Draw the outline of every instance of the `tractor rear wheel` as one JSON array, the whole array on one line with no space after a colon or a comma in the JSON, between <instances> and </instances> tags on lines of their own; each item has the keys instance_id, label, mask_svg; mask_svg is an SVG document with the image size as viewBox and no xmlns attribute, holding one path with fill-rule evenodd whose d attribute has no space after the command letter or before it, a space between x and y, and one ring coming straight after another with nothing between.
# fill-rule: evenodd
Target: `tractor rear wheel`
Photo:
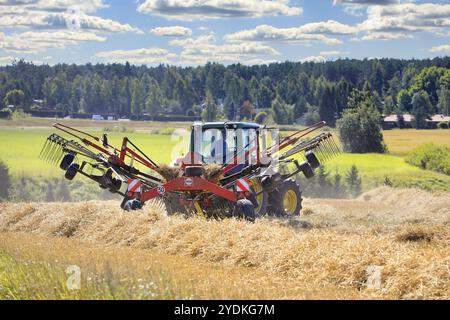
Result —
<instances>
[{"instance_id":1,"label":"tractor rear wheel","mask_svg":"<svg viewBox=\"0 0 450 320\"><path fill-rule=\"evenodd\" d=\"M286 217L287 216L299 216L302 208L302 196L299 185L293 180L287 180L276 190L273 191L270 198L271 210L274 213L278 216Z\"/></svg>"},{"instance_id":2,"label":"tractor rear wheel","mask_svg":"<svg viewBox=\"0 0 450 320\"><path fill-rule=\"evenodd\" d=\"M249 221L254 222L256 217L255 210L255 209L251 201L247 199L241 199L236 202L236 203L233 214L234 217L241 218Z\"/></svg>"}]
</instances>

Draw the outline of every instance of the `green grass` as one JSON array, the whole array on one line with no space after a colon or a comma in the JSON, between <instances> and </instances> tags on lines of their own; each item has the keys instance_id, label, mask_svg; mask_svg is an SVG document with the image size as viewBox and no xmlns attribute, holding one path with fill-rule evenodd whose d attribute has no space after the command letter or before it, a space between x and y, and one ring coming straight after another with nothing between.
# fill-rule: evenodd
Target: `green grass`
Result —
<instances>
[{"instance_id":1,"label":"green grass","mask_svg":"<svg viewBox=\"0 0 450 320\"><path fill-rule=\"evenodd\" d=\"M32 129L0 129L0 149L1 147L0 159L6 162L12 174L16 176L20 175L53 177L61 174L60 170L55 170L55 167L37 158L47 138L55 130L47 129ZM120 147L123 136L126 136L151 158L158 163L169 163L172 159L173 147L179 144L182 139L173 141L170 135L158 135L146 133L123 133L113 132L108 134L111 144ZM186 141L183 145L175 150L174 157L179 156L182 150L188 150ZM99 136L101 135L101 131L89 131Z\"/></svg>"},{"instance_id":2,"label":"green grass","mask_svg":"<svg viewBox=\"0 0 450 320\"><path fill-rule=\"evenodd\" d=\"M430 190L441 190L450 191L450 176L420 169L406 163L403 157L409 151L422 143L431 142L450 145L450 130L392 130L383 132L391 154L387 155L379 154L343 154L326 165L328 170L331 174L337 171L343 175L353 164L357 166L363 178L364 187L368 188L381 184L386 177L394 181L395 185L404 186L418 186ZM48 135L55 131L51 128L22 127L10 128L3 126L0 130L0 159L6 162L14 176L26 176L61 177L61 171L39 159L38 155ZM177 140L168 135L151 133L153 125L147 124L149 130L146 132L138 131L130 133L112 132L107 133L112 144L120 147L123 136L127 136L153 160L158 163L169 163L188 149L188 141ZM99 137L102 133L100 129L88 128L89 132L93 133ZM162 130L169 130L171 125L167 124Z\"/></svg>"},{"instance_id":3,"label":"green grass","mask_svg":"<svg viewBox=\"0 0 450 320\"><path fill-rule=\"evenodd\" d=\"M184 289L177 288L173 281L167 278L162 274L153 278L137 279L129 274L114 273L109 265L105 265L103 272L81 272L80 289L69 290L67 283L69 275L61 264L32 260L22 260L0 251L0 300L50 300L58 299L80 300L148 299L153 300L164 299L188 299L192 296Z\"/></svg>"},{"instance_id":4,"label":"green grass","mask_svg":"<svg viewBox=\"0 0 450 320\"><path fill-rule=\"evenodd\" d=\"M418 168L405 162L404 158L396 156L384 154L343 154L326 164L327 169L332 175L336 172L344 174L354 165L357 167L362 177L364 188L367 189L382 184L386 176L393 181L395 185L407 187L420 187L428 190L437 191L450 191L450 176Z\"/></svg>"}]
</instances>

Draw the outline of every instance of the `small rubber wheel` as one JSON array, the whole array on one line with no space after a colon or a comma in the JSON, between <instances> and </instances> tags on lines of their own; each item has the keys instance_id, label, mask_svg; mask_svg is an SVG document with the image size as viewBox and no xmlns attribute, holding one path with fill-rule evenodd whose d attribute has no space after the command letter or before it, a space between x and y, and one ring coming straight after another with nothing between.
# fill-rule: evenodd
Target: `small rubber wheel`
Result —
<instances>
[{"instance_id":1,"label":"small rubber wheel","mask_svg":"<svg viewBox=\"0 0 450 320\"><path fill-rule=\"evenodd\" d=\"M75 156L72 154L66 154L63 158L60 164L60 168L63 170L67 171L67 170L72 163L73 163Z\"/></svg>"},{"instance_id":2,"label":"small rubber wheel","mask_svg":"<svg viewBox=\"0 0 450 320\"><path fill-rule=\"evenodd\" d=\"M80 167L79 164L73 163L68 167L68 168L65 174L65 178L68 180L73 180L76 175L77 174Z\"/></svg>"},{"instance_id":3,"label":"small rubber wheel","mask_svg":"<svg viewBox=\"0 0 450 320\"><path fill-rule=\"evenodd\" d=\"M305 155L306 158L308 162L313 169L316 169L320 167L320 162L316 155L311 151L308 151Z\"/></svg>"},{"instance_id":4,"label":"small rubber wheel","mask_svg":"<svg viewBox=\"0 0 450 320\"><path fill-rule=\"evenodd\" d=\"M300 164L300 169L304 175L307 179L311 179L314 175L314 172L312 167L309 163L305 161Z\"/></svg>"},{"instance_id":5,"label":"small rubber wheel","mask_svg":"<svg viewBox=\"0 0 450 320\"><path fill-rule=\"evenodd\" d=\"M142 209L142 204L139 200L135 199L130 199L132 200L128 200L122 205L122 209L126 211L133 211Z\"/></svg>"},{"instance_id":6,"label":"small rubber wheel","mask_svg":"<svg viewBox=\"0 0 450 320\"><path fill-rule=\"evenodd\" d=\"M247 199L241 199L236 202L236 203L233 214L234 217L241 218L249 221L254 222L256 217L255 210L255 209L251 201Z\"/></svg>"}]
</instances>

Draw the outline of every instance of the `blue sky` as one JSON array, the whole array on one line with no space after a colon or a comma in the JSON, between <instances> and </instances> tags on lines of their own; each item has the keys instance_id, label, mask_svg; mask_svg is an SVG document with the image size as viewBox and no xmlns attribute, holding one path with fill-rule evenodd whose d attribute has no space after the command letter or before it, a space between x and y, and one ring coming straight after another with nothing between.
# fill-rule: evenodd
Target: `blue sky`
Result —
<instances>
[{"instance_id":1,"label":"blue sky","mask_svg":"<svg viewBox=\"0 0 450 320\"><path fill-rule=\"evenodd\" d=\"M202 65L208 61L230 64L239 62L247 65L284 61L322 61L343 58L425 58L450 54L450 1L372 0L153 0L126 1L119 0L0 0L0 64L10 63L13 59L22 58L39 63L107 63L128 61L134 64L156 65L160 63L179 65Z\"/></svg>"}]
</instances>

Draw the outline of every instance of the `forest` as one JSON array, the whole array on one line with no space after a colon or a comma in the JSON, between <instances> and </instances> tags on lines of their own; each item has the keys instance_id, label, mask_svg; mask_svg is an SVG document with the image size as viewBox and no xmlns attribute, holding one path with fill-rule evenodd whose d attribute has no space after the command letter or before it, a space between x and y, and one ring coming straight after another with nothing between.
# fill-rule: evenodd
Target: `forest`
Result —
<instances>
[{"instance_id":1,"label":"forest","mask_svg":"<svg viewBox=\"0 0 450 320\"><path fill-rule=\"evenodd\" d=\"M348 102L359 98L355 91L367 93L380 114L397 114L410 113L422 119L434 114L448 114L450 103L450 57L422 60L376 59L354 60L345 59L321 63L305 62L289 62L250 66L235 64L227 66L211 63L196 67L182 67L163 65L153 67L124 64L94 64L78 65L72 64L38 65L22 60L15 61L12 65L0 67L0 110L9 110L11 106L25 110L56 110L65 115L84 113L93 114L100 113L113 115L119 118L141 119L144 115L151 118L162 114L171 115L198 116L206 120L229 119L242 119L263 122L269 117L278 124L291 124L300 120L307 124L323 119L332 127L344 111L353 104ZM416 121L417 128L427 124L423 121Z\"/></svg>"}]
</instances>

